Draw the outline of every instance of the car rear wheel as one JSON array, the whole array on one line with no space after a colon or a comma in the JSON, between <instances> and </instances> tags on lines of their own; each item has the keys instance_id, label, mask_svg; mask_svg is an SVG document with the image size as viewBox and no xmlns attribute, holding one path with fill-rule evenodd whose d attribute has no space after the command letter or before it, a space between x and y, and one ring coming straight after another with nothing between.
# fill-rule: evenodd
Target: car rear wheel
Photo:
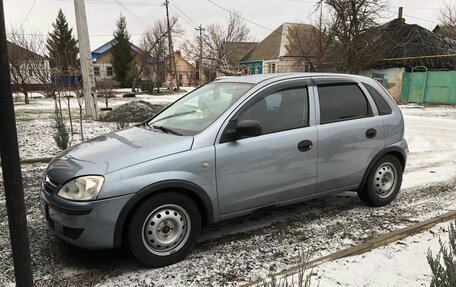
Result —
<instances>
[{"instance_id":1,"label":"car rear wheel","mask_svg":"<svg viewBox=\"0 0 456 287\"><path fill-rule=\"evenodd\" d=\"M391 155L387 155L376 162L369 174L364 189L358 191L358 195L362 201L372 206L386 206L396 198L401 186L403 170L401 164L397 158Z\"/></svg>"},{"instance_id":2,"label":"car rear wheel","mask_svg":"<svg viewBox=\"0 0 456 287\"><path fill-rule=\"evenodd\" d=\"M175 263L185 258L192 250L198 238L201 227L201 215L195 203L188 197L182 194L173 192L167 192L159 194L148 199L140 206L133 216L128 231L129 247L133 255L142 263L148 266L155 267L161 267Z\"/></svg>"}]
</instances>

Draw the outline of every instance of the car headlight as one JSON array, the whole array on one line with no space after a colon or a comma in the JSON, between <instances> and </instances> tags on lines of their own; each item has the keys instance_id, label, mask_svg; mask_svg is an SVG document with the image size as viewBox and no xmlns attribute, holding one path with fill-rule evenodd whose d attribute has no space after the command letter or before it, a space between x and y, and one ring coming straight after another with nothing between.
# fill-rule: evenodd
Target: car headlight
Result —
<instances>
[{"instance_id":1,"label":"car headlight","mask_svg":"<svg viewBox=\"0 0 456 287\"><path fill-rule=\"evenodd\" d=\"M100 191L103 185L104 180L104 176L82 176L69 181L59 190L58 195L59 196L66 199L78 201L93 200L97 198Z\"/></svg>"}]
</instances>

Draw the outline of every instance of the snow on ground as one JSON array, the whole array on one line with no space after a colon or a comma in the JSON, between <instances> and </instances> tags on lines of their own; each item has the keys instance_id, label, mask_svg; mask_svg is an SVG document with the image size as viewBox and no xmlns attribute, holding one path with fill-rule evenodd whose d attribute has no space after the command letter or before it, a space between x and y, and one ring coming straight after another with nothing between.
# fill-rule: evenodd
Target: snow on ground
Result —
<instances>
[{"instance_id":1,"label":"snow on ground","mask_svg":"<svg viewBox=\"0 0 456 287\"><path fill-rule=\"evenodd\" d=\"M154 95L138 93L134 98L123 98L122 95L131 92L130 90L124 91L125 89L118 89L115 97L108 100L108 106L113 108L133 100L144 100L153 104L168 104L175 101L190 91L194 90L194 87L184 87L181 92L172 92L165 89L166 93L157 95ZM33 110L50 111L54 111L54 101L48 98L44 98L40 93L32 93L30 104L25 105L23 102L15 101L15 110L19 111L23 110L28 111ZM73 110L78 108L78 102L73 92L65 93L71 96L70 101L70 106ZM100 108L105 106L105 99L99 96L98 97L98 104ZM61 100L63 109L68 109L67 99L62 97ZM19 95L20 99L23 99L20 93ZM15 94L15 98L17 98L17 94Z\"/></svg>"},{"instance_id":2,"label":"snow on ground","mask_svg":"<svg viewBox=\"0 0 456 287\"><path fill-rule=\"evenodd\" d=\"M456 209L456 179L454 147L456 129L455 122L455 109L444 107L428 107L421 109L410 109L403 107L406 124L406 136L409 141L410 158L404 178L404 186L395 202L385 208L371 208L362 203L353 192L347 192L269 211L265 211L211 226L205 228L195 251L182 262L159 269L150 269L140 266L125 250L91 251L82 250L64 243L47 232L45 222L39 211L38 196L42 174L46 164L23 165L23 174L34 271L36 286L233 286L237 286L293 266L299 262L301 250L312 249L314 258L329 254L414 223ZM22 113L17 123L22 158L46 156L56 151L53 146L52 133L48 130L52 123L48 114L37 108L36 113ZM7 224L7 220L0 220L0 287L12 282L13 274ZM100 123L86 122L84 130L91 136L108 131L115 127ZM0 218L6 219L6 209L0 209ZM0 191L0 204L4 204L4 194Z\"/></svg>"},{"instance_id":3,"label":"snow on ground","mask_svg":"<svg viewBox=\"0 0 456 287\"><path fill-rule=\"evenodd\" d=\"M439 238L443 244L447 244L448 240L448 232L451 221L436 225L428 230L424 231L420 233L375 249L368 253L344 258L324 263L312 269L305 272L305 276L312 274L311 279L311 287L324 286L360 287L373 286L378 287L425 286L429 286L432 278L432 273L426 258L426 254L431 251L434 257L440 250ZM284 278L279 278L281 282L293 282L290 287L297 286L299 273Z\"/></svg>"},{"instance_id":4,"label":"snow on ground","mask_svg":"<svg viewBox=\"0 0 456 287\"><path fill-rule=\"evenodd\" d=\"M405 122L405 136L408 142L410 152L406 169L404 176L403 188L422 185L427 183L445 181L453 177L456 172L456 109L450 109L449 117L433 117L432 114L426 113L427 109L422 109L422 115L416 115L415 110L409 109L402 109L404 114ZM432 111L439 110L446 110L443 108L431 108Z\"/></svg>"}]
</instances>

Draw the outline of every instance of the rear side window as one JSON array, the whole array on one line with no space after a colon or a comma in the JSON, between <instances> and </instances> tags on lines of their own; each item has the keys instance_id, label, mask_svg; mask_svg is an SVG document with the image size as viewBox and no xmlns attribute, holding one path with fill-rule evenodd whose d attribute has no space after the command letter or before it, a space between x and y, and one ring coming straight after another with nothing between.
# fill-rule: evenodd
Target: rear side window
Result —
<instances>
[{"instance_id":1,"label":"rear side window","mask_svg":"<svg viewBox=\"0 0 456 287\"><path fill-rule=\"evenodd\" d=\"M370 116L372 113L368 102L365 96L359 87L355 84L347 84L339 85L322 85L318 86L320 109L320 123L322 124L353 119Z\"/></svg>"},{"instance_id":2,"label":"rear side window","mask_svg":"<svg viewBox=\"0 0 456 287\"><path fill-rule=\"evenodd\" d=\"M369 92L369 93L374 101L379 113L379 115L385 115L390 114L392 113L392 109L384 98L375 88L368 84L364 83L363 84Z\"/></svg>"}]
</instances>

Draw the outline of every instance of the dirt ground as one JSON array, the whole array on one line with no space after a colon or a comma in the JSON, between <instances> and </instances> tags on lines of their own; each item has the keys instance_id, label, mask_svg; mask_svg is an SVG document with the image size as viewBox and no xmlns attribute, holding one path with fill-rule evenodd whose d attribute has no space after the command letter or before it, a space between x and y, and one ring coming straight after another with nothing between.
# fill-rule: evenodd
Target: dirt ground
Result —
<instances>
[{"instance_id":1,"label":"dirt ground","mask_svg":"<svg viewBox=\"0 0 456 287\"><path fill-rule=\"evenodd\" d=\"M410 145L410 158L404 178L404 186L397 199L391 205L381 208L369 208L357 198L356 193L347 192L271 211L258 213L205 228L195 251L182 262L159 269L150 269L142 267L123 249L103 251L88 251L79 249L63 242L48 233L44 219L40 214L38 196L42 174L45 168L44 164L23 165L23 173L35 282L37 286L236 286L295 265L300 259L299 253L311 249L313 259L357 244L377 236L455 209L456 184L456 109L445 107L412 108L402 107L406 122L406 137ZM2 207L0 211L0 286L10 285L14 277L9 242L6 209ZM26 143L35 143L42 132L34 132L40 128L45 130L46 120L18 121L18 130L28 129L29 133L20 133L21 154L31 148ZM43 140L30 155L36 156L51 150L52 141ZM89 129L93 135L113 128L107 125ZM4 193L0 182L0 207L4 205Z\"/></svg>"}]
</instances>

